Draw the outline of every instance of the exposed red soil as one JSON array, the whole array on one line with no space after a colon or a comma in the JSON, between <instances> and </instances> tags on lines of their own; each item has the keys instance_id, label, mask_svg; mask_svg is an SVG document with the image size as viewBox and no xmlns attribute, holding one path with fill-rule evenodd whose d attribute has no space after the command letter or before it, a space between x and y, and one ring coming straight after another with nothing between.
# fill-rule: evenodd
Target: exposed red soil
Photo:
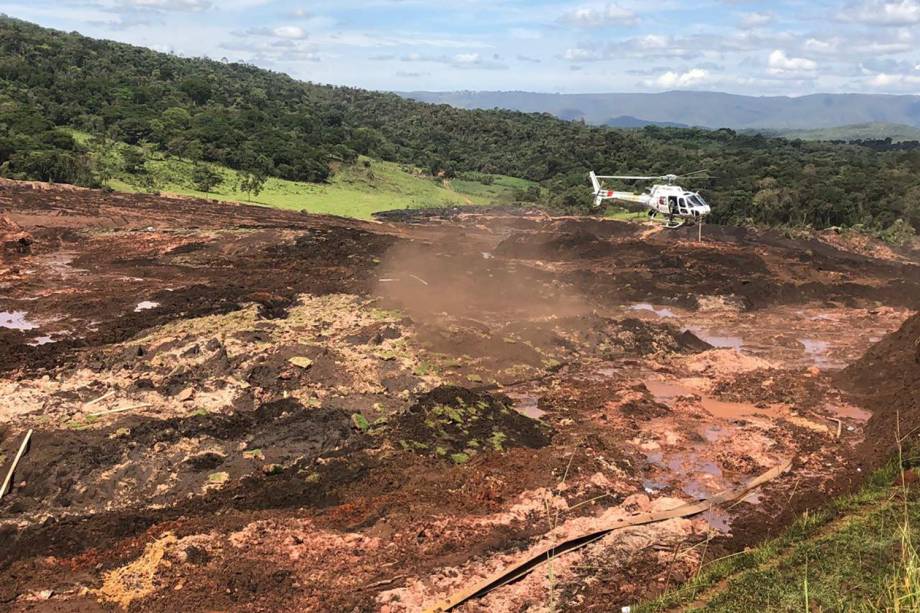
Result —
<instances>
[{"instance_id":1,"label":"exposed red soil","mask_svg":"<svg viewBox=\"0 0 920 613\"><path fill-rule=\"evenodd\" d=\"M0 468L5 472L26 428L36 432L9 494L0 501L0 602L10 610L329 610L416 611L542 543L583 533L611 517L699 500L739 484L792 456L793 470L729 510L619 532L554 562L552 578L543 570L465 606L464 610L518 611L552 602L561 610L608 610L635 603L693 575L702 556L734 551L782 527L793 513L813 508L887 457L894 408L906 431L920 426L917 317L907 320L920 300L920 268L907 257L870 257L886 253L733 228L706 227L702 244L691 231L655 232L634 224L495 209L399 212L376 224L198 200L115 194L6 182L0 184L1 231L33 241L4 248L0 280ZM709 548L690 547L715 536Z\"/></svg>"}]
</instances>

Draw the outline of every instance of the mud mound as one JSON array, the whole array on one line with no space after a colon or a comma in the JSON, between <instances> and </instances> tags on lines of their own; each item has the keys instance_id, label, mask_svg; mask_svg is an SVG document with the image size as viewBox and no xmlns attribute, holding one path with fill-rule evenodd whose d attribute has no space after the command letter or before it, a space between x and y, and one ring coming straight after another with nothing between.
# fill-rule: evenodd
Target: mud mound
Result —
<instances>
[{"instance_id":1,"label":"mud mound","mask_svg":"<svg viewBox=\"0 0 920 613\"><path fill-rule=\"evenodd\" d=\"M905 322L900 329L889 335L868 350L862 358L839 373L837 383L857 396L861 404L874 412L866 430L866 439L863 445L866 459L870 462L885 462L896 446L896 436L899 429L902 434L920 428L920 314L916 314Z\"/></svg>"},{"instance_id":2,"label":"mud mound","mask_svg":"<svg viewBox=\"0 0 920 613\"><path fill-rule=\"evenodd\" d=\"M22 230L20 226L10 219L8 215L0 211L0 251L24 253L28 253L33 241L32 235Z\"/></svg>"},{"instance_id":3,"label":"mud mound","mask_svg":"<svg viewBox=\"0 0 920 613\"><path fill-rule=\"evenodd\" d=\"M496 254L521 259L566 260L589 259L610 256L616 250L614 245L583 229L579 228L574 231L557 233L549 232L527 233L516 233L503 241L496 247Z\"/></svg>"},{"instance_id":4,"label":"mud mound","mask_svg":"<svg viewBox=\"0 0 920 613\"><path fill-rule=\"evenodd\" d=\"M627 355L638 355L643 356L661 353L684 353L689 354L698 353L712 349L712 345L704 341L688 330L681 332L675 326L651 323L638 319L630 318L618 323L615 331L611 331L601 343L601 349L606 357L611 359Z\"/></svg>"},{"instance_id":5,"label":"mud mound","mask_svg":"<svg viewBox=\"0 0 920 613\"><path fill-rule=\"evenodd\" d=\"M477 454L517 447L538 448L546 446L550 440L551 432L548 427L513 410L509 399L454 386L441 386L420 397L417 402L399 417L391 433L397 443L405 449L451 459L457 463L464 463Z\"/></svg>"}]
</instances>

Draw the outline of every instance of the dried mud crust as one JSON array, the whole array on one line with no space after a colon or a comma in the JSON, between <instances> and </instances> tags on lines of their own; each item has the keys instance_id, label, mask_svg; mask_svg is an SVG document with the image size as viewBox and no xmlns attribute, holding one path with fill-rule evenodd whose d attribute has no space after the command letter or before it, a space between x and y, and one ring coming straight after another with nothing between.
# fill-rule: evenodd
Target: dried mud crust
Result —
<instances>
[{"instance_id":1,"label":"dried mud crust","mask_svg":"<svg viewBox=\"0 0 920 613\"><path fill-rule=\"evenodd\" d=\"M319 610L417 611L535 547L583 534L625 514L665 509L738 485L791 456L793 471L722 514L677 520L613 535L553 563L553 580L538 572L465 609L525 610L545 604L551 589L560 610L609 610L611 604L632 604L695 572L703 551L730 553L780 527L792 513L823 504L844 479L860 479L859 443L881 413L867 427L860 411L834 412L845 400L859 405L874 386L906 408L913 326L885 341L852 371L832 372L903 322L920 289L920 272L910 260L872 258L821 243L735 229L706 227L702 245L686 232L662 233L634 224L483 209L435 211L388 216L411 223L367 223L210 202L0 183L0 202L12 223L32 236L31 252L5 251L10 270L0 278L0 309L36 327L0 331L0 469L5 470L28 427L36 433L9 495L0 502L1 606L14 610ZM898 386L873 371L902 371ZM690 552L672 564L674 550ZM848 377L858 389L840 390Z\"/></svg>"}]
</instances>

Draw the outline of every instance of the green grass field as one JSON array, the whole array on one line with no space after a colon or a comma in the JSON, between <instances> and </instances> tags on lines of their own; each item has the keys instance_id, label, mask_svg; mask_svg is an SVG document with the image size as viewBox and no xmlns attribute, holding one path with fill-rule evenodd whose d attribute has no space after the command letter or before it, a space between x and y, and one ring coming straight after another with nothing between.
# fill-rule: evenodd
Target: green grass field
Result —
<instances>
[{"instance_id":1,"label":"green grass field","mask_svg":"<svg viewBox=\"0 0 920 613\"><path fill-rule=\"evenodd\" d=\"M270 177L259 194L251 195L239 190L239 174L231 169L215 165L208 165L222 177L222 182L207 194L196 188L192 179L195 163L185 159L165 156L157 152L147 152L143 174L129 174L123 171L122 153L130 146L119 143L103 151L87 134L75 133L76 140L93 149L94 155L116 170L107 185L116 191L131 192L156 191L166 195L171 194L250 203L276 208L367 219L377 212L397 209L439 207L455 205L479 205L512 203L519 192L536 184L525 180L495 175L466 175L462 178L447 180L432 177L411 166L363 158L353 165L342 165L327 184L302 183Z\"/></svg>"}]
</instances>

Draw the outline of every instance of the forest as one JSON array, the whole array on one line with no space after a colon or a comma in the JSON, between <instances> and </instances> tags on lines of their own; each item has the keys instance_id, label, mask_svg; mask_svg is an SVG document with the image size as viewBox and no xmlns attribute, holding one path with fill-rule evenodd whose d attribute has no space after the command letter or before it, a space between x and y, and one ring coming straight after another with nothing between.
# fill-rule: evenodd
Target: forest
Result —
<instances>
[{"instance_id":1,"label":"forest","mask_svg":"<svg viewBox=\"0 0 920 613\"><path fill-rule=\"evenodd\" d=\"M0 20L0 175L101 187L113 171L73 136L74 130L92 135L95 141L140 145L147 151L226 166L253 177L274 177L312 183L327 182L337 166L356 163L360 156L415 165L434 176L449 177L468 172L506 175L538 182L544 189L520 193L522 199L540 198L549 206L572 211L587 210L591 202L586 172L662 174L707 170L712 178L692 185L714 204L713 222L779 226L842 227L861 226L883 234L920 230L920 150L912 147L880 147L871 143L804 142L722 130L651 127L631 130L589 126L544 115L497 110L471 111L407 100L394 94L309 83L243 63L179 57L129 45L46 29L4 16ZM124 161L142 174L144 159Z\"/></svg>"}]
</instances>

